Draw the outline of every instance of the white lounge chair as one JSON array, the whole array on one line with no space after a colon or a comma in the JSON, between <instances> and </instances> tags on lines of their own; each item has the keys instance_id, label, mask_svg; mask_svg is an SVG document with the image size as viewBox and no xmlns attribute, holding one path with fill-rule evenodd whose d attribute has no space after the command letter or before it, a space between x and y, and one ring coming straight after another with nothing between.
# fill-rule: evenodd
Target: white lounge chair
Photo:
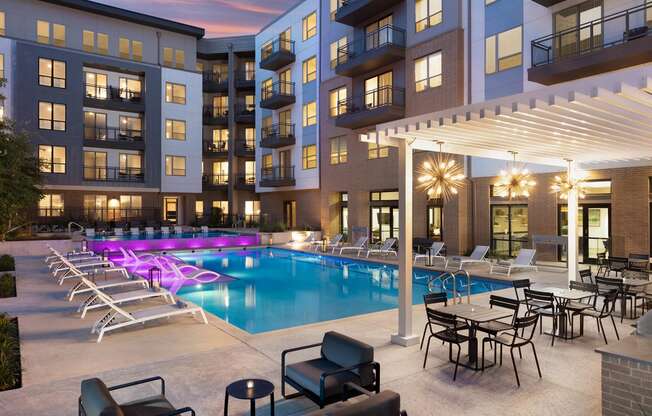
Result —
<instances>
[{"instance_id":1,"label":"white lounge chair","mask_svg":"<svg viewBox=\"0 0 652 416\"><path fill-rule=\"evenodd\" d=\"M331 249L333 253L334 253L337 248L341 245L341 242L344 236L340 233L341 234L337 234L333 237L330 240L327 244L326 249L327 250Z\"/></svg>"},{"instance_id":2,"label":"white lounge chair","mask_svg":"<svg viewBox=\"0 0 652 416\"><path fill-rule=\"evenodd\" d=\"M84 231L86 237L91 237L89 238L95 237L95 229L93 228L86 228Z\"/></svg>"},{"instance_id":3,"label":"white lounge chair","mask_svg":"<svg viewBox=\"0 0 652 416\"><path fill-rule=\"evenodd\" d=\"M130 275L126 269L122 267L107 269L102 271L106 279L96 280L94 283L98 289L103 290L127 287L137 287L148 288L149 286L148 281L136 275ZM88 287L80 278L80 281L70 288L66 297L71 302L76 295L91 292L92 288ZM85 276L88 274L80 272L80 276Z\"/></svg>"},{"instance_id":4,"label":"white lounge chair","mask_svg":"<svg viewBox=\"0 0 652 416\"><path fill-rule=\"evenodd\" d=\"M154 227L145 227L145 231L146 235L153 235L154 233Z\"/></svg>"},{"instance_id":5,"label":"white lounge chair","mask_svg":"<svg viewBox=\"0 0 652 416\"><path fill-rule=\"evenodd\" d=\"M110 299L115 304L121 304L130 302L141 301L147 299L162 298L169 303L174 303L174 297L167 289L161 288L154 290L148 288L117 293L113 294L109 294L100 289L92 282L83 276L81 279L87 287L91 288L93 293L79 306L77 312L81 312L81 319L85 317L88 311L104 307L107 307L106 299Z\"/></svg>"},{"instance_id":6,"label":"white lounge chair","mask_svg":"<svg viewBox=\"0 0 652 416\"><path fill-rule=\"evenodd\" d=\"M440 254L445 244L444 242L436 241L431 244L429 254L415 254L414 259L414 264L418 263L418 260L422 258L427 261L430 254L430 263L432 264L433 259L443 260L444 264L444 270L448 264L448 259Z\"/></svg>"},{"instance_id":7,"label":"white lounge chair","mask_svg":"<svg viewBox=\"0 0 652 416\"><path fill-rule=\"evenodd\" d=\"M371 254L378 254L386 256L390 254L397 256L397 252L393 248L397 241L395 238L387 238L381 245L377 247L369 248L366 254L367 259ZM360 253L358 251L358 256Z\"/></svg>"},{"instance_id":8,"label":"white lounge chair","mask_svg":"<svg viewBox=\"0 0 652 416\"><path fill-rule=\"evenodd\" d=\"M49 268L52 269L60 265L65 259L73 263L87 261L95 259L102 259L102 257L97 255L93 251L81 252L77 252L69 253L65 255L61 253L56 250L52 249L52 255L46 257L45 261Z\"/></svg>"},{"instance_id":9,"label":"white lounge chair","mask_svg":"<svg viewBox=\"0 0 652 416\"><path fill-rule=\"evenodd\" d=\"M168 264L171 270L174 274L176 278L186 280L194 280L200 283L209 283L214 282L221 278L221 275L213 271L204 269L189 265L184 265L184 267L179 267L176 263L170 262ZM185 274L181 269L188 270Z\"/></svg>"},{"instance_id":10,"label":"white lounge chair","mask_svg":"<svg viewBox=\"0 0 652 416\"><path fill-rule=\"evenodd\" d=\"M344 246L340 248L340 253L338 254L342 255L344 251L356 251L358 255L361 251L365 249L366 244L368 240L368 237L364 236L363 237L359 237L357 241L352 245L348 246Z\"/></svg>"},{"instance_id":11,"label":"white lounge chair","mask_svg":"<svg viewBox=\"0 0 652 416\"><path fill-rule=\"evenodd\" d=\"M146 253L137 254L131 249L126 250L122 247L119 247L119 249L122 254L122 261L124 265L134 265L144 263L148 263L152 261L156 256L150 253L144 252Z\"/></svg>"},{"instance_id":12,"label":"white lounge chair","mask_svg":"<svg viewBox=\"0 0 652 416\"><path fill-rule=\"evenodd\" d=\"M451 258L448 262L448 266L458 270L462 270L465 265L478 264L486 264L488 263L485 257L489 250L489 246L476 246L470 256L455 256Z\"/></svg>"},{"instance_id":13,"label":"white lounge chair","mask_svg":"<svg viewBox=\"0 0 652 416\"><path fill-rule=\"evenodd\" d=\"M112 268L115 266L113 262L106 260L94 260L82 263L72 263L66 259L53 271L53 277L58 280L58 284L62 285L64 281L74 277L79 277L76 271L84 273L89 269L98 268L106 268L104 267Z\"/></svg>"},{"instance_id":14,"label":"white lounge chair","mask_svg":"<svg viewBox=\"0 0 652 416\"><path fill-rule=\"evenodd\" d=\"M121 228L114 228L114 236L123 236L123 229Z\"/></svg>"},{"instance_id":15,"label":"white lounge chair","mask_svg":"<svg viewBox=\"0 0 652 416\"><path fill-rule=\"evenodd\" d=\"M130 312L128 312L117 305L108 297L101 293L97 295L103 298L102 300L111 310L94 323L90 332L98 335L97 343L101 342L105 333L119 329L134 326L140 328L144 327L144 324L150 321L182 315L189 314L195 316L199 314L205 324L209 324L202 308L195 306L191 306L182 302L145 308Z\"/></svg>"},{"instance_id":16,"label":"white lounge chair","mask_svg":"<svg viewBox=\"0 0 652 416\"><path fill-rule=\"evenodd\" d=\"M164 235L168 235L170 234L170 230L168 226L161 226L161 233Z\"/></svg>"},{"instance_id":17,"label":"white lounge chair","mask_svg":"<svg viewBox=\"0 0 652 416\"><path fill-rule=\"evenodd\" d=\"M505 274L510 277L512 271L517 269L538 271L537 265L534 265L536 252L536 249L520 249L516 259L504 261L499 261L496 263L492 263L490 273Z\"/></svg>"},{"instance_id":18,"label":"white lounge chair","mask_svg":"<svg viewBox=\"0 0 652 416\"><path fill-rule=\"evenodd\" d=\"M183 232L183 227L181 226L174 226L174 233L177 234L182 234Z\"/></svg>"},{"instance_id":19,"label":"white lounge chair","mask_svg":"<svg viewBox=\"0 0 652 416\"><path fill-rule=\"evenodd\" d=\"M131 227L130 230L130 234L133 235L138 235L140 234L140 230L139 227Z\"/></svg>"}]
</instances>

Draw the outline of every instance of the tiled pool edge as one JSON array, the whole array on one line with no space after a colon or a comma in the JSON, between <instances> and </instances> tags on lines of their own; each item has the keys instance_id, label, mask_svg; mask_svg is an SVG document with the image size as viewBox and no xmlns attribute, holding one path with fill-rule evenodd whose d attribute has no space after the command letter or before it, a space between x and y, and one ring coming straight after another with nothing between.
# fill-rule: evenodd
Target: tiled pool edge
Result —
<instances>
[{"instance_id":1,"label":"tiled pool edge","mask_svg":"<svg viewBox=\"0 0 652 416\"><path fill-rule=\"evenodd\" d=\"M88 248L98 253L102 253L106 252L113 253L119 252L119 247L136 251L165 251L182 250L215 249L233 247L250 247L260 245L260 238L258 234L251 234L249 235L217 236L217 237L183 238L128 240L91 240L87 241Z\"/></svg>"}]
</instances>

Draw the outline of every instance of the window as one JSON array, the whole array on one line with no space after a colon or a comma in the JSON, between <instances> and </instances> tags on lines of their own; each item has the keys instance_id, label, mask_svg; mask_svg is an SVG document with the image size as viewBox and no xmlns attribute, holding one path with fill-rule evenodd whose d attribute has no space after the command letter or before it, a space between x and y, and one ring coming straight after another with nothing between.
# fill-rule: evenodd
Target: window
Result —
<instances>
[{"instance_id":1,"label":"window","mask_svg":"<svg viewBox=\"0 0 652 416\"><path fill-rule=\"evenodd\" d=\"M51 59L39 58L39 85L43 86L59 88L66 88L66 62L54 60Z\"/></svg>"},{"instance_id":2,"label":"window","mask_svg":"<svg viewBox=\"0 0 652 416\"><path fill-rule=\"evenodd\" d=\"M442 85L442 56L441 52L437 52L421 58L420 58L415 61L415 82L416 92L420 92L430 88L434 88Z\"/></svg>"},{"instance_id":3,"label":"window","mask_svg":"<svg viewBox=\"0 0 652 416\"><path fill-rule=\"evenodd\" d=\"M303 84L316 80L317 68L317 61L315 56L303 61Z\"/></svg>"},{"instance_id":4,"label":"window","mask_svg":"<svg viewBox=\"0 0 652 416\"><path fill-rule=\"evenodd\" d=\"M213 96L213 117L226 117L228 114L228 95L223 96Z\"/></svg>"},{"instance_id":5,"label":"window","mask_svg":"<svg viewBox=\"0 0 652 416\"><path fill-rule=\"evenodd\" d=\"M163 48L163 65L166 66L173 66L173 49L168 47L164 47L166 48Z\"/></svg>"},{"instance_id":6,"label":"window","mask_svg":"<svg viewBox=\"0 0 652 416\"><path fill-rule=\"evenodd\" d=\"M303 41L307 40L311 38L317 34L317 16L316 12L313 12L307 16L303 18Z\"/></svg>"},{"instance_id":7,"label":"window","mask_svg":"<svg viewBox=\"0 0 652 416\"><path fill-rule=\"evenodd\" d=\"M4 66L4 54L0 54L0 79L1 79L5 77Z\"/></svg>"},{"instance_id":8,"label":"window","mask_svg":"<svg viewBox=\"0 0 652 416\"><path fill-rule=\"evenodd\" d=\"M331 68L334 69L338 65L346 62L348 58L348 51L347 40L346 36L330 44L330 50Z\"/></svg>"},{"instance_id":9,"label":"window","mask_svg":"<svg viewBox=\"0 0 652 416\"><path fill-rule=\"evenodd\" d=\"M382 191L380 192L376 191L370 193L370 200L373 201L398 201L399 199L399 192L397 191Z\"/></svg>"},{"instance_id":10,"label":"window","mask_svg":"<svg viewBox=\"0 0 652 416\"><path fill-rule=\"evenodd\" d=\"M196 62L196 71L199 72L203 72L204 70L204 63L200 62Z\"/></svg>"},{"instance_id":11,"label":"window","mask_svg":"<svg viewBox=\"0 0 652 416\"><path fill-rule=\"evenodd\" d=\"M186 176L186 158L183 156L175 156L165 155L165 172L166 176Z\"/></svg>"},{"instance_id":12,"label":"window","mask_svg":"<svg viewBox=\"0 0 652 416\"><path fill-rule=\"evenodd\" d=\"M108 200L107 195L93 194L87 194L83 196L83 202L84 216L90 220L108 221L116 219L111 215L107 215Z\"/></svg>"},{"instance_id":13,"label":"window","mask_svg":"<svg viewBox=\"0 0 652 416\"><path fill-rule=\"evenodd\" d=\"M427 229L428 239L438 241L442 241L442 213L443 211L442 206L427 206Z\"/></svg>"},{"instance_id":14,"label":"window","mask_svg":"<svg viewBox=\"0 0 652 416\"><path fill-rule=\"evenodd\" d=\"M39 217L58 217L63 216L64 210L64 203L62 194L44 194L41 198L39 202Z\"/></svg>"},{"instance_id":15,"label":"window","mask_svg":"<svg viewBox=\"0 0 652 416\"><path fill-rule=\"evenodd\" d=\"M528 205L491 205L491 248L494 256L505 257L511 257L516 256L521 247L528 241Z\"/></svg>"},{"instance_id":16,"label":"window","mask_svg":"<svg viewBox=\"0 0 652 416\"><path fill-rule=\"evenodd\" d=\"M204 201L200 200L196 200L195 203L195 216L198 220L199 219L204 217Z\"/></svg>"},{"instance_id":17,"label":"window","mask_svg":"<svg viewBox=\"0 0 652 416\"><path fill-rule=\"evenodd\" d=\"M184 50L180 50L179 49L175 50L175 60L176 68L180 69L184 69L185 67L185 54Z\"/></svg>"},{"instance_id":18,"label":"window","mask_svg":"<svg viewBox=\"0 0 652 416\"><path fill-rule=\"evenodd\" d=\"M317 102L313 101L303 105L303 127L311 126L317 124L317 112L316 103Z\"/></svg>"},{"instance_id":19,"label":"window","mask_svg":"<svg viewBox=\"0 0 652 416\"><path fill-rule=\"evenodd\" d=\"M143 57L143 43L140 41L133 40L135 41L132 41L132 59L136 61L142 61Z\"/></svg>"},{"instance_id":20,"label":"window","mask_svg":"<svg viewBox=\"0 0 652 416\"><path fill-rule=\"evenodd\" d=\"M486 38L485 43L485 70L486 74L490 74L522 65L522 27L519 26L514 28Z\"/></svg>"},{"instance_id":21,"label":"window","mask_svg":"<svg viewBox=\"0 0 652 416\"><path fill-rule=\"evenodd\" d=\"M331 91L329 95L330 99L330 117L336 117L345 114L347 110L347 91L346 87L341 87Z\"/></svg>"},{"instance_id":22,"label":"window","mask_svg":"<svg viewBox=\"0 0 652 416\"><path fill-rule=\"evenodd\" d=\"M140 100L141 96L141 80L137 79L120 77L119 82L120 88L119 92L119 96L124 100Z\"/></svg>"},{"instance_id":23,"label":"window","mask_svg":"<svg viewBox=\"0 0 652 416\"><path fill-rule=\"evenodd\" d=\"M0 36L5 36L6 34L5 18L5 14L4 12L0 12Z\"/></svg>"},{"instance_id":24,"label":"window","mask_svg":"<svg viewBox=\"0 0 652 416\"><path fill-rule=\"evenodd\" d=\"M380 146L376 143L370 143L372 142L368 143L368 159L373 159L384 158L389 156L389 147L385 146Z\"/></svg>"},{"instance_id":25,"label":"window","mask_svg":"<svg viewBox=\"0 0 652 416\"><path fill-rule=\"evenodd\" d=\"M224 185L228 184L229 168L229 162L225 161L220 161L218 162L213 162L212 167L212 177L210 183L214 185Z\"/></svg>"},{"instance_id":26,"label":"window","mask_svg":"<svg viewBox=\"0 0 652 416\"><path fill-rule=\"evenodd\" d=\"M55 46L59 46L64 47L66 42L66 28L64 25L58 24L53 24L52 27L53 39L53 43Z\"/></svg>"},{"instance_id":27,"label":"window","mask_svg":"<svg viewBox=\"0 0 652 416\"><path fill-rule=\"evenodd\" d=\"M292 47L292 43L291 28L287 28L286 30L282 32L279 36L279 49L294 52Z\"/></svg>"},{"instance_id":28,"label":"window","mask_svg":"<svg viewBox=\"0 0 652 416\"><path fill-rule=\"evenodd\" d=\"M341 6L342 2L342 0L330 0L330 19L331 21L335 20L335 15L337 11L337 9Z\"/></svg>"},{"instance_id":29,"label":"window","mask_svg":"<svg viewBox=\"0 0 652 416\"><path fill-rule=\"evenodd\" d=\"M253 95L246 95L244 98L244 105L245 103L244 110L247 112L254 112L255 110L255 96Z\"/></svg>"},{"instance_id":30,"label":"window","mask_svg":"<svg viewBox=\"0 0 652 416\"><path fill-rule=\"evenodd\" d=\"M166 102L169 102L179 104L186 104L186 86L182 84L178 84L174 83L166 82Z\"/></svg>"},{"instance_id":31,"label":"window","mask_svg":"<svg viewBox=\"0 0 652 416\"><path fill-rule=\"evenodd\" d=\"M273 165L273 157L271 153L267 154L264 154L262 158L262 167L265 171L266 168L267 170L272 169Z\"/></svg>"},{"instance_id":32,"label":"window","mask_svg":"<svg viewBox=\"0 0 652 416\"><path fill-rule=\"evenodd\" d=\"M213 210L219 210L221 214L228 214L229 210L228 209L228 200L216 200L212 201L212 206Z\"/></svg>"},{"instance_id":33,"label":"window","mask_svg":"<svg viewBox=\"0 0 652 416\"><path fill-rule=\"evenodd\" d=\"M39 101L39 129L49 130L64 131L66 130L66 105L62 104L56 104L48 102Z\"/></svg>"},{"instance_id":34,"label":"window","mask_svg":"<svg viewBox=\"0 0 652 416\"><path fill-rule=\"evenodd\" d=\"M416 0L415 5L415 19L416 23L415 28L416 32L420 32L426 29L437 25L442 22L442 0Z\"/></svg>"},{"instance_id":35,"label":"window","mask_svg":"<svg viewBox=\"0 0 652 416\"><path fill-rule=\"evenodd\" d=\"M142 196L138 195L120 195L119 204L119 209L118 215L122 218L126 218L142 216ZM169 198L172 199L177 199L175 198Z\"/></svg>"},{"instance_id":36,"label":"window","mask_svg":"<svg viewBox=\"0 0 652 416\"><path fill-rule=\"evenodd\" d=\"M107 176L107 153L105 152L83 151L84 158L83 161L83 180L106 180Z\"/></svg>"},{"instance_id":37,"label":"window","mask_svg":"<svg viewBox=\"0 0 652 416\"><path fill-rule=\"evenodd\" d=\"M91 72L85 72L85 91L86 97L90 98L99 99L108 99L108 78L106 74L103 74Z\"/></svg>"},{"instance_id":38,"label":"window","mask_svg":"<svg viewBox=\"0 0 652 416\"><path fill-rule=\"evenodd\" d=\"M142 155L138 153L119 153L119 173L122 175L137 176L142 175Z\"/></svg>"},{"instance_id":39,"label":"window","mask_svg":"<svg viewBox=\"0 0 652 416\"><path fill-rule=\"evenodd\" d=\"M165 135L166 139L179 140L183 141L186 140L186 122L179 120L170 120L166 120Z\"/></svg>"},{"instance_id":40,"label":"window","mask_svg":"<svg viewBox=\"0 0 652 416\"><path fill-rule=\"evenodd\" d=\"M255 128L247 127L249 128L245 128L245 143L247 147L251 149L255 148L256 136L256 130Z\"/></svg>"},{"instance_id":41,"label":"window","mask_svg":"<svg viewBox=\"0 0 652 416\"><path fill-rule=\"evenodd\" d=\"M107 140L107 114L89 111L85 111L84 114L84 139L93 140Z\"/></svg>"},{"instance_id":42,"label":"window","mask_svg":"<svg viewBox=\"0 0 652 416\"><path fill-rule=\"evenodd\" d=\"M82 47L84 51L89 52L94 52L95 48L95 33L92 31L87 30L83 30L82 33Z\"/></svg>"},{"instance_id":43,"label":"window","mask_svg":"<svg viewBox=\"0 0 652 416\"><path fill-rule=\"evenodd\" d=\"M120 37L119 40L119 57L126 59L130 59L130 43L129 39Z\"/></svg>"},{"instance_id":44,"label":"window","mask_svg":"<svg viewBox=\"0 0 652 416\"><path fill-rule=\"evenodd\" d=\"M364 98L365 100L364 104L367 109L371 109L381 107L393 103L393 91L392 87L393 79L393 75L391 71L370 78L365 80L365 94Z\"/></svg>"},{"instance_id":45,"label":"window","mask_svg":"<svg viewBox=\"0 0 652 416\"><path fill-rule=\"evenodd\" d=\"M214 150L220 152L224 152L228 151L229 132L229 128L223 128L219 129L213 129L212 134L212 146Z\"/></svg>"},{"instance_id":46,"label":"window","mask_svg":"<svg viewBox=\"0 0 652 416\"><path fill-rule=\"evenodd\" d=\"M142 118L138 117L128 116L119 116L119 134L121 137L138 138L138 139L142 138Z\"/></svg>"},{"instance_id":47,"label":"window","mask_svg":"<svg viewBox=\"0 0 652 416\"><path fill-rule=\"evenodd\" d=\"M603 196L603 197L607 196L611 194L611 180L588 180L584 182L583 191L587 198Z\"/></svg>"},{"instance_id":48,"label":"window","mask_svg":"<svg viewBox=\"0 0 652 416\"><path fill-rule=\"evenodd\" d=\"M245 222L249 223L257 221L260 214L260 201L254 200L246 200L245 203Z\"/></svg>"},{"instance_id":49,"label":"window","mask_svg":"<svg viewBox=\"0 0 652 416\"><path fill-rule=\"evenodd\" d=\"M304 170L309 169L313 169L317 167L317 146L314 144L311 145L303 146L302 151L302 165Z\"/></svg>"},{"instance_id":50,"label":"window","mask_svg":"<svg viewBox=\"0 0 652 416\"><path fill-rule=\"evenodd\" d=\"M38 145L38 155L40 171L46 173L53 173L62 174L66 173L66 149L64 146Z\"/></svg>"},{"instance_id":51,"label":"window","mask_svg":"<svg viewBox=\"0 0 652 416\"><path fill-rule=\"evenodd\" d=\"M107 34L102 33L98 33L97 36L97 52L104 55L108 54L109 44L109 38Z\"/></svg>"},{"instance_id":52,"label":"window","mask_svg":"<svg viewBox=\"0 0 652 416\"><path fill-rule=\"evenodd\" d=\"M245 182L248 184L255 184L256 178L256 162L254 161L245 161Z\"/></svg>"},{"instance_id":53,"label":"window","mask_svg":"<svg viewBox=\"0 0 652 416\"><path fill-rule=\"evenodd\" d=\"M346 137L344 136L338 136L330 139L330 164L335 165L339 164L346 163L348 159L348 153Z\"/></svg>"}]
</instances>

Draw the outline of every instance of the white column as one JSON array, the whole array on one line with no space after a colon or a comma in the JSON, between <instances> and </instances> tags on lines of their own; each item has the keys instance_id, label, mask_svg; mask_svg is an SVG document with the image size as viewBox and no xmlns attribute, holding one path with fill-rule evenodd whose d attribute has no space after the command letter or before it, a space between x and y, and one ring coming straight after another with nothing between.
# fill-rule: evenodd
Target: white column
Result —
<instances>
[{"instance_id":1,"label":"white column","mask_svg":"<svg viewBox=\"0 0 652 416\"><path fill-rule=\"evenodd\" d=\"M391 342L399 345L406 346L415 345L418 341L418 336L413 334L412 325L412 246L413 178L413 160L412 147L404 140L400 140L399 149L398 177L399 181L399 252L398 256L399 270L399 312L398 333L392 335Z\"/></svg>"},{"instance_id":2,"label":"white column","mask_svg":"<svg viewBox=\"0 0 652 416\"><path fill-rule=\"evenodd\" d=\"M567 214L568 220L568 241L567 250L568 278L569 282L576 280L578 265L578 236L577 232L578 220L578 194L577 190L574 186L568 193L568 210ZM569 182L572 183L575 179L575 163L569 159L567 173Z\"/></svg>"}]
</instances>

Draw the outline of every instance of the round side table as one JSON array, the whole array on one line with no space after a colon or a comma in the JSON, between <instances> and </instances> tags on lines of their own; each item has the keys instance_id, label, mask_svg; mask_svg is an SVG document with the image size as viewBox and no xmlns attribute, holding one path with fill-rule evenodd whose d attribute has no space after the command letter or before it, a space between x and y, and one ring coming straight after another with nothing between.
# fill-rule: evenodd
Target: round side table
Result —
<instances>
[{"instance_id":1,"label":"round side table","mask_svg":"<svg viewBox=\"0 0 652 416\"><path fill-rule=\"evenodd\" d=\"M255 400L268 396L270 396L271 404L270 415L274 416L274 385L269 381L261 379L242 379L229 384L226 389L224 407L224 415L228 416L228 407L229 397L231 396L237 399L250 401L250 415L255 416L256 412Z\"/></svg>"}]
</instances>

